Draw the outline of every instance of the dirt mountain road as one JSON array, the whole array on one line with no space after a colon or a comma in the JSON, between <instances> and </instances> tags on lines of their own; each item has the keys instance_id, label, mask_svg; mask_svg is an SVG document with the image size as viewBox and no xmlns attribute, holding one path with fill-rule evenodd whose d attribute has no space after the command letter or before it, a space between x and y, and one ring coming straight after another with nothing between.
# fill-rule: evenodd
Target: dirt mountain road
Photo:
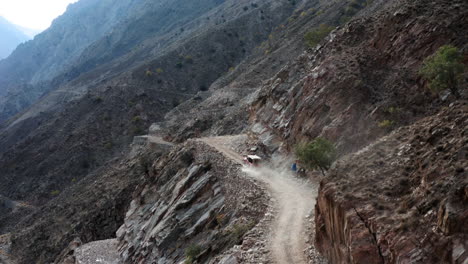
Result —
<instances>
[{"instance_id":1,"label":"dirt mountain road","mask_svg":"<svg viewBox=\"0 0 468 264\"><path fill-rule=\"evenodd\" d=\"M307 234L307 218L312 219L313 215L318 186L312 184L307 181L296 179L286 164L282 166L273 162L269 165L265 165L259 168L251 167L244 167L243 170L246 174L256 179L265 183L272 195L276 204L277 214L272 228L270 244L271 244L272 259L279 264L301 264L310 263L310 261L305 253L308 247L306 242ZM224 137L203 138L199 140L202 141L216 149L227 157L232 159L242 165L242 156L233 150L233 142L239 140L239 136L222 136Z\"/></svg>"}]
</instances>

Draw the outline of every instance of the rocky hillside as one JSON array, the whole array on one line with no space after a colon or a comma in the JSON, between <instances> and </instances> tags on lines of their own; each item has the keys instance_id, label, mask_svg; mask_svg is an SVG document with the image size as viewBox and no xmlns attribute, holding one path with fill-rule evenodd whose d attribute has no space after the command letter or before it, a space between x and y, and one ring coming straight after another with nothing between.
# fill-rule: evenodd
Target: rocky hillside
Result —
<instances>
[{"instance_id":1,"label":"rocky hillside","mask_svg":"<svg viewBox=\"0 0 468 264\"><path fill-rule=\"evenodd\" d=\"M119 249L121 253L122 259L125 263L150 263L158 261L163 261L169 263L178 263L187 258L187 249L192 247L200 250L192 256L188 256L201 263L206 263L227 249L242 242L242 236L263 217L266 210L265 192L255 184L242 176L240 165L224 158L222 154L209 149L205 144L194 141L190 141L158 161L150 171L150 177L147 184L139 187L127 213L125 222L117 232L117 237L120 241Z\"/></svg>"},{"instance_id":2,"label":"rocky hillside","mask_svg":"<svg viewBox=\"0 0 468 264\"><path fill-rule=\"evenodd\" d=\"M16 26L12 24L2 17L0 17L0 34L2 37L0 41L0 60L5 58L9 56L14 49L21 43L29 40L29 37L19 30Z\"/></svg>"},{"instance_id":3,"label":"rocky hillside","mask_svg":"<svg viewBox=\"0 0 468 264\"><path fill-rule=\"evenodd\" d=\"M332 263L463 263L466 259L466 190L466 128L466 103L451 96L440 97L431 94L418 73L423 59L432 54L442 45L449 44L459 47L466 56L467 49L465 37L460 31L466 31L467 3L460 1L393 1L373 15L362 16L335 30L315 49L298 57L295 62L285 67L261 89L250 110L250 117L253 122L252 129L273 152L277 149L292 150L294 144L320 136L335 141L341 155L357 151L398 127L405 127L388 137L350 157L341 160L321 184L316 213L317 234L316 245ZM407 126L426 116L433 116L412 126ZM466 100L466 82L460 86ZM450 108L435 115L443 107Z\"/></svg>"},{"instance_id":4,"label":"rocky hillside","mask_svg":"<svg viewBox=\"0 0 468 264\"><path fill-rule=\"evenodd\" d=\"M346 10L351 4L347 1L301 1L290 17L277 27L260 46L255 48L252 55L248 57L243 61L228 74L216 80L210 88L212 93L201 98L192 98L166 115L165 121L167 128L167 138L173 141L182 142L188 138L201 135L211 135L234 134L244 130L249 126L249 114L247 110L250 106L253 96L264 84L268 80L278 72L281 68L306 50L307 46L304 40L304 35L308 32L322 24L333 26L340 25L349 16L358 15L367 10L362 7L347 15ZM192 115L180 115L179 113L189 111ZM191 118L194 114L196 119Z\"/></svg>"},{"instance_id":5,"label":"rocky hillside","mask_svg":"<svg viewBox=\"0 0 468 264\"><path fill-rule=\"evenodd\" d=\"M432 94L418 72L424 59L431 55L442 45L451 44L461 49L467 65L466 29L468 5L462 0L291 1L203 0L196 4L186 4L179 1L121 1L112 6L100 33L85 27L76 36L93 35L74 49L75 55L60 61L60 70L43 58L29 71L19 64L16 68L28 72L20 83L19 71L0 80L8 88L0 96L3 117L7 118L25 107L29 107L0 125L0 201L0 234L11 232L10 252L18 263L75 263L77 244L114 238L107 246L116 245L123 263L181 262L185 259L206 263L259 263L272 257L247 259L246 255L269 255L268 241L259 242L243 237L253 226L275 216L267 212L268 196L260 184L241 173L236 162L225 158L195 137L246 133L254 144L237 150L234 160L247 150L261 152L264 157L284 155L293 160L293 145L321 136L337 144L339 159L320 184L316 209L298 229L314 235L302 240L313 243L331 263L463 263L467 260L466 152L467 108L466 72L461 82L461 99L446 93ZM70 7L64 18L78 16L79 9L92 17L115 2L83 0ZM129 145L135 136L146 134L135 139L154 143L132 150ZM0 73L16 70L10 59L0 63ZM54 32L67 24L58 19L45 36ZM168 143L161 138L179 144L165 154ZM323 35L318 40L310 41L310 33ZM116 16L125 9L126 17Z\"/></svg>"},{"instance_id":6,"label":"rocky hillside","mask_svg":"<svg viewBox=\"0 0 468 264\"><path fill-rule=\"evenodd\" d=\"M468 259L467 243L468 221L467 206L468 196L467 151L468 105L466 101L452 104L436 115L424 119L412 125L398 129L362 150L339 161L322 182L316 210L317 244L322 253L334 263L462 263Z\"/></svg>"},{"instance_id":7,"label":"rocky hillside","mask_svg":"<svg viewBox=\"0 0 468 264\"><path fill-rule=\"evenodd\" d=\"M209 86L215 79L229 70L229 66L238 63L263 37L268 37L269 24L278 22L287 15L289 3L271 5L267 3L245 11L236 4L226 10L242 10L235 19L227 20L220 25L215 24L201 32L193 32L175 46L166 47L167 53L157 56L152 61L142 61L140 65L119 74L122 64L113 67L109 77L100 69L87 73L51 92L28 110L6 123L0 133L1 157L0 162L6 170L1 176L7 182L1 187L6 196L16 199L36 199L41 202L50 198L50 192L62 189L70 184L72 179L77 180L102 165L108 159L113 157L132 140L133 135L143 134L150 123L160 120L165 112L184 100ZM38 177L47 179L39 189L33 182ZM217 16L224 16L222 10L218 10ZM259 18L262 11L265 19ZM233 50L227 56L226 50ZM283 9L284 13L276 12ZM199 19L208 20L204 17Z\"/></svg>"},{"instance_id":8,"label":"rocky hillside","mask_svg":"<svg viewBox=\"0 0 468 264\"><path fill-rule=\"evenodd\" d=\"M54 21L50 28L36 37L34 41L20 46L12 56L0 64L0 106L1 112L0 121L4 121L33 103L43 95L80 76L97 68L101 68L101 74L114 75L144 62L155 58L177 47L183 40L220 25L225 26L235 18L255 12L254 8L244 11L242 1L231 4L227 1L206 0L190 5L176 1L161 0L157 1L108 1L84 0L71 5L66 13ZM275 24L279 22L274 20L275 13L270 17L264 17L260 24L249 24L254 26L263 27L268 23ZM244 43L248 45L251 36L245 36ZM177 52L183 57L196 55ZM263 37L256 35L258 42ZM92 78L95 82L96 72ZM245 52L249 51L247 45ZM256 8L258 13L261 8Z\"/></svg>"},{"instance_id":9,"label":"rocky hillside","mask_svg":"<svg viewBox=\"0 0 468 264\"><path fill-rule=\"evenodd\" d=\"M15 257L15 263L44 263L59 262L68 256L68 245L74 241L86 242L114 237L116 231L123 222L130 198L136 186L147 177L148 160L155 160L169 149L159 143L156 147L145 146L144 151L138 150L138 145L133 146L135 150L119 160L109 161L105 167L90 174L80 181L75 180L72 188L54 193L56 197L48 203L35 210L24 218L13 230L11 252Z\"/></svg>"},{"instance_id":10,"label":"rocky hillside","mask_svg":"<svg viewBox=\"0 0 468 264\"><path fill-rule=\"evenodd\" d=\"M458 1L390 1L385 3L376 1L357 18L339 27L315 48L301 55L278 71L274 77L264 82L260 92L252 94L246 91L235 93L235 88L256 86L255 78L241 79L249 73L244 72L227 85L230 89L222 89L190 111L198 117L182 126L169 118L174 124L168 138L183 139L191 136L230 133L237 133L248 127L271 152L292 150L294 144L321 136L336 142L340 155L357 151L399 127L405 127L395 132L387 153L377 148L359 154L360 160L347 159L338 165L321 185L316 216L317 228L317 247L334 263L398 263L403 260L412 263L462 263L466 258L466 231L464 225L467 209L464 194L466 162L463 157L466 125L466 115L463 101L455 104L456 98L450 95L438 96L431 93L418 73L422 61L442 45L449 44L456 46L466 55L467 49L465 37L467 10L466 2ZM430 131L431 124L446 124L451 128L440 135L442 142L451 142L442 161L428 169L427 158L439 155L435 145L406 149L405 157L420 157L399 162L403 153L392 146L402 146L412 140L402 132L428 131L423 137L430 138L435 129ZM387 168L399 163L407 167L400 171ZM443 107L454 108L453 112L436 115ZM418 125L407 126L426 116L433 116ZM430 237L422 237L422 230L434 230ZM429 187L425 181L425 177L435 177ZM376 178L380 174L378 192L374 186ZM466 82L460 86L466 99ZM179 107L189 112L191 104ZM230 108L238 110L223 112L221 108ZM417 230L412 231L412 226L420 226L421 232ZM220 109L216 115L207 110ZM453 207L441 201L453 201ZM253 71L258 75L267 69ZM398 178L399 173L410 177ZM448 206L454 212L446 213ZM443 230L451 229L456 231L449 233ZM239 108L236 101L242 99ZM277 65L272 58L271 65ZM448 221L451 227L444 226Z\"/></svg>"},{"instance_id":11,"label":"rocky hillside","mask_svg":"<svg viewBox=\"0 0 468 264\"><path fill-rule=\"evenodd\" d=\"M166 24L167 34L160 37L161 42L156 45L154 36L148 45L144 45L108 63L102 64L51 91L27 110L4 123L0 132L0 163L2 168L0 193L9 200L31 205L33 214L15 227L13 226L26 215L10 211L0 224L3 232L14 230L12 249L19 257L20 263L29 263L38 259L50 261L73 239L69 234L78 233L83 242L112 237L111 232L97 232L99 224L108 225L106 221L97 220L83 229L80 224L89 221L85 218L96 211L92 210L82 214L76 200L65 193L83 192L82 186L92 177L100 182L112 159L119 157L123 159L134 136L144 134L151 123L162 119L164 113L198 92L203 95L214 80L227 72L249 54L254 47L268 36L273 27L286 19L295 7L288 1L267 1L252 6L250 2L228 1L224 3L216 2L217 6L198 14L198 18L183 24L184 30ZM107 198L119 200L124 189L131 188L126 182L132 182L132 173L123 173L122 180L113 185L114 190L109 193L96 190L99 186L91 184L87 190L94 194L88 198L98 200L107 194ZM79 225L80 229L60 227L49 224L59 218L72 219L73 225ZM37 241L28 251L23 247L32 240ZM46 238L42 235L51 227L53 235ZM117 221L103 230L110 230L119 225ZM69 204L70 212L58 204ZM118 214L123 217L120 209L107 214ZM128 205L130 200L122 202Z\"/></svg>"},{"instance_id":12,"label":"rocky hillside","mask_svg":"<svg viewBox=\"0 0 468 264\"><path fill-rule=\"evenodd\" d=\"M254 129L275 137L288 148L299 142L312 139L318 136L324 136L336 143L341 154L356 151L396 127L408 124L435 111L441 104L437 97L432 95L418 73L422 60L434 53L436 49L445 44L451 44L466 52L468 48L464 35L458 33L458 29L464 28L466 20L465 2L432 2L418 1L410 3L406 1L387 2L388 8L383 8L376 14L355 19L334 31L317 48L298 57L295 62L286 66L261 89L250 110Z\"/></svg>"}]
</instances>

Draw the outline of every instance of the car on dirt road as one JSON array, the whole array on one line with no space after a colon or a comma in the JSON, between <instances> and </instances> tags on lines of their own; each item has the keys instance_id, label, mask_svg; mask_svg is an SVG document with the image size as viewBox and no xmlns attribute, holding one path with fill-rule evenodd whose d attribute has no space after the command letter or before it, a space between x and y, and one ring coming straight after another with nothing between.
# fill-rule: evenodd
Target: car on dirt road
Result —
<instances>
[{"instance_id":1,"label":"car on dirt road","mask_svg":"<svg viewBox=\"0 0 468 264\"><path fill-rule=\"evenodd\" d=\"M250 166L254 166L256 167L260 165L262 160L262 158L257 155L244 155L244 156L243 160L246 165Z\"/></svg>"}]
</instances>

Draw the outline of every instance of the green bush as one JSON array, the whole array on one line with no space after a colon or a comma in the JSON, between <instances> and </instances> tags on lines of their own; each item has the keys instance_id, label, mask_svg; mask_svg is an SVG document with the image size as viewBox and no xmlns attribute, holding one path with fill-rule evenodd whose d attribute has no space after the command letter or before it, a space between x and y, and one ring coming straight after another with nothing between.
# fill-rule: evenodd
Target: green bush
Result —
<instances>
[{"instance_id":1,"label":"green bush","mask_svg":"<svg viewBox=\"0 0 468 264\"><path fill-rule=\"evenodd\" d=\"M244 223L240 223L234 224L230 230L229 229L229 234L233 243L237 244L241 242L245 234L251 229L255 226L255 222L251 221L252 222Z\"/></svg>"},{"instance_id":2,"label":"green bush","mask_svg":"<svg viewBox=\"0 0 468 264\"><path fill-rule=\"evenodd\" d=\"M390 128L394 126L395 122L391 120L384 120L380 122L379 122L378 126L381 128Z\"/></svg>"},{"instance_id":3,"label":"green bush","mask_svg":"<svg viewBox=\"0 0 468 264\"><path fill-rule=\"evenodd\" d=\"M329 141L323 138L318 137L312 141L307 143L297 145L295 149L296 155L302 164L306 167L310 169L319 169L324 176L327 169L328 170L336 158L336 149L334 145Z\"/></svg>"},{"instance_id":4,"label":"green bush","mask_svg":"<svg viewBox=\"0 0 468 264\"><path fill-rule=\"evenodd\" d=\"M444 45L438 49L436 53L425 60L421 69L420 68L420 73L429 83L429 87L433 92L437 93L444 90L449 89L455 97L460 98L459 87L459 82L465 69L465 66L462 61L463 59L462 55L456 47L449 45Z\"/></svg>"},{"instance_id":5,"label":"green bush","mask_svg":"<svg viewBox=\"0 0 468 264\"><path fill-rule=\"evenodd\" d=\"M104 146L105 149L111 149L113 147L113 143L111 142L107 142Z\"/></svg>"},{"instance_id":6,"label":"green bush","mask_svg":"<svg viewBox=\"0 0 468 264\"><path fill-rule=\"evenodd\" d=\"M192 64L193 64L194 61L192 56L185 56L185 58L184 58L187 63Z\"/></svg>"},{"instance_id":7,"label":"green bush","mask_svg":"<svg viewBox=\"0 0 468 264\"><path fill-rule=\"evenodd\" d=\"M307 45L311 48L315 47L318 43L328 35L334 28L334 27L326 25L327 24L321 24L320 26L309 32L305 34L304 38Z\"/></svg>"},{"instance_id":8,"label":"green bush","mask_svg":"<svg viewBox=\"0 0 468 264\"><path fill-rule=\"evenodd\" d=\"M133 124L134 123L138 123L142 121L142 118L141 117L137 115L138 116L134 116L132 119Z\"/></svg>"},{"instance_id":9,"label":"green bush","mask_svg":"<svg viewBox=\"0 0 468 264\"><path fill-rule=\"evenodd\" d=\"M52 190L50 194L54 196L56 196L61 193L60 192L59 190L53 190L53 192Z\"/></svg>"},{"instance_id":10,"label":"green bush","mask_svg":"<svg viewBox=\"0 0 468 264\"><path fill-rule=\"evenodd\" d=\"M94 101L97 103L99 103L103 102L103 98L99 96L94 99Z\"/></svg>"},{"instance_id":11,"label":"green bush","mask_svg":"<svg viewBox=\"0 0 468 264\"><path fill-rule=\"evenodd\" d=\"M396 114L401 112L403 110L399 107L390 106L386 111L387 112L390 114Z\"/></svg>"},{"instance_id":12,"label":"green bush","mask_svg":"<svg viewBox=\"0 0 468 264\"><path fill-rule=\"evenodd\" d=\"M191 244L193 245L188 246L185 251L185 255L186 259L185 263L187 264L191 264L202 251L202 247L196 244Z\"/></svg>"}]
</instances>

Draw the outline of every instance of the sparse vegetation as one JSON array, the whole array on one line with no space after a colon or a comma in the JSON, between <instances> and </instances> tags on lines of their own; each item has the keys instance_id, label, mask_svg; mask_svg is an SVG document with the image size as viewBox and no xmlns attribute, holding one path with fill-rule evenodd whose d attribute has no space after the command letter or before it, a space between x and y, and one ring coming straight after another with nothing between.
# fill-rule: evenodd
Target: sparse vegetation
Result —
<instances>
[{"instance_id":1,"label":"sparse vegetation","mask_svg":"<svg viewBox=\"0 0 468 264\"><path fill-rule=\"evenodd\" d=\"M255 224L252 220L251 222L245 223L238 223L233 225L229 231L229 234L231 238L231 241L236 244L240 243L242 240L244 235L251 229L255 226Z\"/></svg>"},{"instance_id":2,"label":"sparse vegetation","mask_svg":"<svg viewBox=\"0 0 468 264\"><path fill-rule=\"evenodd\" d=\"M194 61L192 56L185 56L185 58L184 58L187 63L189 64L193 64Z\"/></svg>"},{"instance_id":3,"label":"sparse vegetation","mask_svg":"<svg viewBox=\"0 0 468 264\"><path fill-rule=\"evenodd\" d=\"M392 128L395 124L395 122L391 120L385 119L387 120L384 120L378 123L378 127L388 129L388 128Z\"/></svg>"},{"instance_id":4,"label":"sparse vegetation","mask_svg":"<svg viewBox=\"0 0 468 264\"><path fill-rule=\"evenodd\" d=\"M97 103L99 103L103 102L103 98L99 96L98 96L93 100Z\"/></svg>"},{"instance_id":5,"label":"sparse vegetation","mask_svg":"<svg viewBox=\"0 0 468 264\"><path fill-rule=\"evenodd\" d=\"M142 118L141 117L137 115L138 116L134 116L132 119L132 123L138 123L142 121Z\"/></svg>"},{"instance_id":6,"label":"sparse vegetation","mask_svg":"<svg viewBox=\"0 0 468 264\"><path fill-rule=\"evenodd\" d=\"M302 164L306 167L310 169L319 169L324 176L327 169L328 170L336 158L336 150L335 146L331 142L326 139L318 137L312 141L307 143L297 145L295 149L296 155Z\"/></svg>"},{"instance_id":7,"label":"sparse vegetation","mask_svg":"<svg viewBox=\"0 0 468 264\"><path fill-rule=\"evenodd\" d=\"M133 127L132 129L132 133L135 137L137 135L141 135L143 133L143 129L139 127Z\"/></svg>"},{"instance_id":8,"label":"sparse vegetation","mask_svg":"<svg viewBox=\"0 0 468 264\"><path fill-rule=\"evenodd\" d=\"M54 190L50 192L51 195L56 196L60 194L60 191L58 190Z\"/></svg>"},{"instance_id":9,"label":"sparse vegetation","mask_svg":"<svg viewBox=\"0 0 468 264\"><path fill-rule=\"evenodd\" d=\"M156 73L160 74L164 72L165 71L161 68L157 68L156 71Z\"/></svg>"},{"instance_id":10,"label":"sparse vegetation","mask_svg":"<svg viewBox=\"0 0 468 264\"><path fill-rule=\"evenodd\" d=\"M180 69L183 68L183 63L181 62L177 62L175 66L177 66L175 67Z\"/></svg>"},{"instance_id":11,"label":"sparse vegetation","mask_svg":"<svg viewBox=\"0 0 468 264\"><path fill-rule=\"evenodd\" d=\"M219 226L223 226L226 218L226 215L224 214L218 214L216 217L216 221Z\"/></svg>"},{"instance_id":12,"label":"sparse vegetation","mask_svg":"<svg viewBox=\"0 0 468 264\"><path fill-rule=\"evenodd\" d=\"M459 87L459 83L466 66L462 62L463 58L462 55L456 47L450 45L446 45L439 48L436 53L425 60L419 73L429 82L429 87L433 92L438 93L448 88L455 97L460 98Z\"/></svg>"},{"instance_id":13,"label":"sparse vegetation","mask_svg":"<svg viewBox=\"0 0 468 264\"><path fill-rule=\"evenodd\" d=\"M185 261L186 264L191 264L202 251L202 247L197 244L192 244L186 248L185 253L186 260Z\"/></svg>"},{"instance_id":14,"label":"sparse vegetation","mask_svg":"<svg viewBox=\"0 0 468 264\"><path fill-rule=\"evenodd\" d=\"M145 73L146 76L149 77L153 76L153 72L149 70L146 70Z\"/></svg>"},{"instance_id":15,"label":"sparse vegetation","mask_svg":"<svg viewBox=\"0 0 468 264\"><path fill-rule=\"evenodd\" d=\"M111 142L107 142L104 146L105 149L111 149L113 147L113 143Z\"/></svg>"},{"instance_id":16,"label":"sparse vegetation","mask_svg":"<svg viewBox=\"0 0 468 264\"><path fill-rule=\"evenodd\" d=\"M390 114L396 114L401 112L403 110L399 107L396 107L392 106L390 107L385 111L388 112Z\"/></svg>"},{"instance_id":17,"label":"sparse vegetation","mask_svg":"<svg viewBox=\"0 0 468 264\"><path fill-rule=\"evenodd\" d=\"M309 32L305 34L304 38L307 45L311 48L315 47L318 43L328 35L334 28L334 27L326 25L327 24L321 24L320 26Z\"/></svg>"}]
</instances>

